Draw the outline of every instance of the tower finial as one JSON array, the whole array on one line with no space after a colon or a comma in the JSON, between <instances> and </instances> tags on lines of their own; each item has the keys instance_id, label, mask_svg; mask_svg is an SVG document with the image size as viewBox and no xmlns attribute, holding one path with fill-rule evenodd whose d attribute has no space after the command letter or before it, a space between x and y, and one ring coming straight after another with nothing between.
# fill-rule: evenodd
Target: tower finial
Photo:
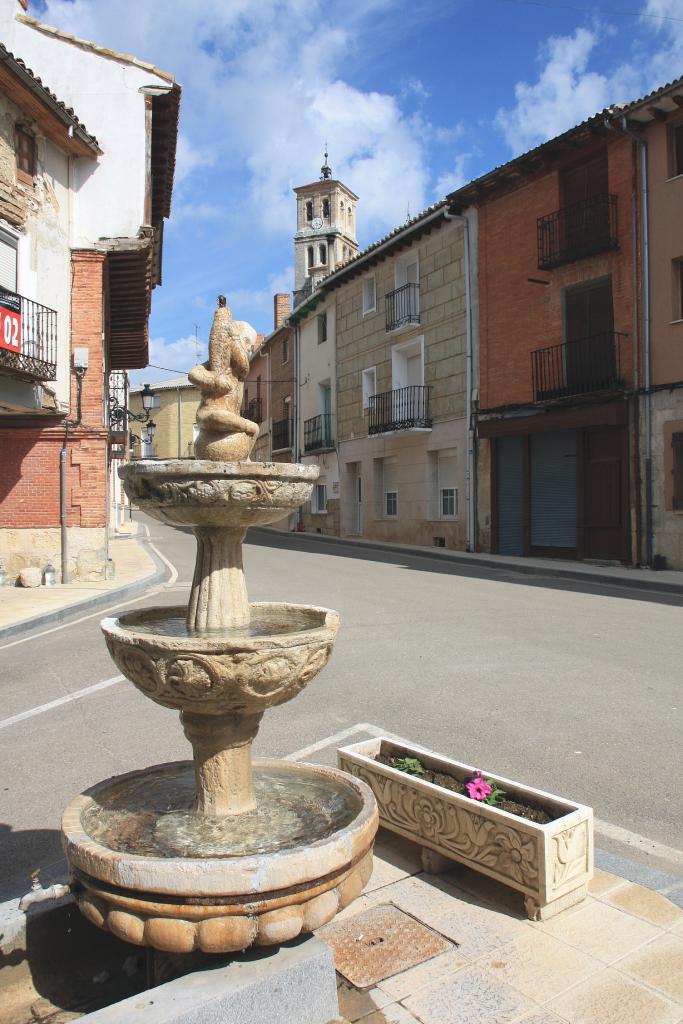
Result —
<instances>
[{"instance_id":1,"label":"tower finial","mask_svg":"<svg viewBox=\"0 0 683 1024\"><path fill-rule=\"evenodd\" d=\"M328 145L326 140L325 144L324 163L321 169L321 176L320 180L326 180L331 178L331 168L328 163Z\"/></svg>"}]
</instances>

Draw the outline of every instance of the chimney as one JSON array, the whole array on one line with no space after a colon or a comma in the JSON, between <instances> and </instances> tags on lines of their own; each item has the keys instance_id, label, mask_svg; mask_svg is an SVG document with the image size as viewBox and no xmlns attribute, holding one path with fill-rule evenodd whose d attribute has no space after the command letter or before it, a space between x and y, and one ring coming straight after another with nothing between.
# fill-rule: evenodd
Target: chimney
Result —
<instances>
[{"instance_id":1,"label":"chimney","mask_svg":"<svg viewBox=\"0 0 683 1024\"><path fill-rule=\"evenodd\" d=\"M18 3L21 8L26 12L28 11L29 4L29 0L18 0Z\"/></svg>"},{"instance_id":2,"label":"chimney","mask_svg":"<svg viewBox=\"0 0 683 1024\"><path fill-rule=\"evenodd\" d=\"M278 293L274 295L274 329L277 330L285 322L291 311L291 298L290 293Z\"/></svg>"}]
</instances>

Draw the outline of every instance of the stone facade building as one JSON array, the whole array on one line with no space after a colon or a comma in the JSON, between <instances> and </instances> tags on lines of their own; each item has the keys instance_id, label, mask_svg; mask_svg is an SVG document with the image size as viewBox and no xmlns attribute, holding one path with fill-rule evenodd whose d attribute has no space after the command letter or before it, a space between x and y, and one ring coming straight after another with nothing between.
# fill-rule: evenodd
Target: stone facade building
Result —
<instances>
[{"instance_id":1,"label":"stone facade building","mask_svg":"<svg viewBox=\"0 0 683 1024\"><path fill-rule=\"evenodd\" d=\"M192 457L195 437L195 418L201 397L198 389L188 381L187 375L154 384L152 389L157 397L158 405L150 414L154 425L151 444L146 440L148 432L143 422L129 421L130 431L135 439L131 447L132 458L148 458L171 459ZM141 396L142 386L130 388L129 397L129 407L134 414L141 415L144 411Z\"/></svg>"},{"instance_id":2,"label":"stone facade building","mask_svg":"<svg viewBox=\"0 0 683 1024\"><path fill-rule=\"evenodd\" d=\"M408 222L333 274L292 315L300 341L300 376L304 403L303 381L309 381L309 413L318 405L318 418L303 415L303 441L317 442L316 424L321 416L329 442L317 459L321 464L321 481L327 492L315 496L306 524L322 532L407 543L463 549L467 546L467 464L468 346L471 342L471 254L476 243L476 220L451 216L444 202ZM330 359L325 350L334 354L334 373L327 376Z\"/></svg>"}]
</instances>

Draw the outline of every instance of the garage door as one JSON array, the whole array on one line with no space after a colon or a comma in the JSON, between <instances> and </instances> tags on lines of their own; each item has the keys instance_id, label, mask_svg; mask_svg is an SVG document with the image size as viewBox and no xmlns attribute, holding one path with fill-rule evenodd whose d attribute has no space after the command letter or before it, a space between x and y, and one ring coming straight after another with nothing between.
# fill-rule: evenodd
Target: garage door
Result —
<instances>
[{"instance_id":1,"label":"garage door","mask_svg":"<svg viewBox=\"0 0 683 1024\"><path fill-rule=\"evenodd\" d=\"M566 554L574 554L577 546L577 432L572 430L557 432L532 434L530 440L529 470L530 474L530 548L573 549Z\"/></svg>"},{"instance_id":2,"label":"garage door","mask_svg":"<svg viewBox=\"0 0 683 1024\"><path fill-rule=\"evenodd\" d=\"M521 437L501 437L496 440L496 499L497 549L500 554L523 555L523 446L525 439Z\"/></svg>"}]
</instances>

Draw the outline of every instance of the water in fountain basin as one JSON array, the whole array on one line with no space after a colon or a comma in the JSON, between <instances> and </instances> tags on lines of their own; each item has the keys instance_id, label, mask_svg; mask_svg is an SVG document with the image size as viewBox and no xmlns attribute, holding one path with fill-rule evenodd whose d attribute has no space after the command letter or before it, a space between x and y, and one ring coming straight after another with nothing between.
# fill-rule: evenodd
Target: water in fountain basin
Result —
<instances>
[{"instance_id":1,"label":"water in fountain basin","mask_svg":"<svg viewBox=\"0 0 683 1024\"><path fill-rule=\"evenodd\" d=\"M245 640L268 636L276 637L299 633L322 626L322 618L320 614L289 606L284 616L280 606L264 606L251 605L251 622L248 627L212 630L195 630L187 628L184 608L157 609L152 612L134 612L121 617L119 625L143 635L179 638L212 638L221 637L228 641L235 640Z\"/></svg>"},{"instance_id":2,"label":"water in fountain basin","mask_svg":"<svg viewBox=\"0 0 683 1024\"><path fill-rule=\"evenodd\" d=\"M290 767L254 766L254 784L257 806L251 813L223 818L214 818L194 813L195 781L191 762L156 767L118 782L98 794L95 801L82 814L82 828L92 839L114 851L153 857L221 858L275 853L281 850L294 850L325 838L350 824L362 808L362 801L354 789L328 777L298 773Z\"/></svg>"}]
</instances>

